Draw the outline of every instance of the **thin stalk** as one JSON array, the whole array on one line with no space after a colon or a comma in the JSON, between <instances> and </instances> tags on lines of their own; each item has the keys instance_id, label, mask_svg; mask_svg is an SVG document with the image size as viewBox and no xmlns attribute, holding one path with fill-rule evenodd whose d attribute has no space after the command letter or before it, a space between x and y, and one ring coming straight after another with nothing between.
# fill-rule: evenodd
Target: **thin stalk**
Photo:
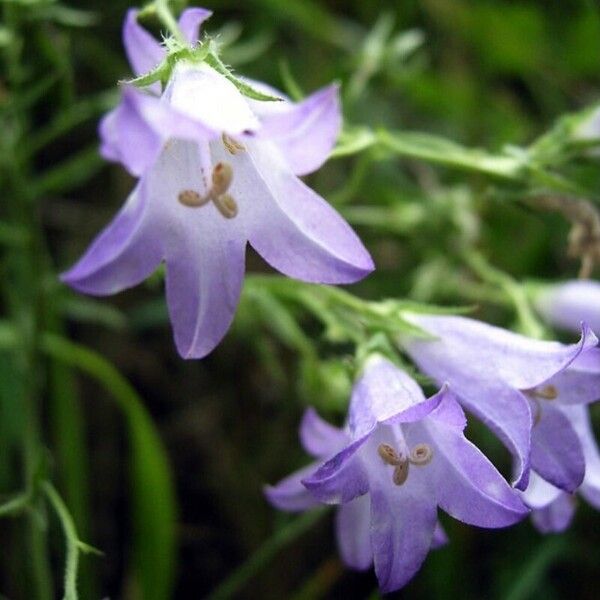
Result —
<instances>
[{"instance_id":1,"label":"thin stalk","mask_svg":"<svg viewBox=\"0 0 600 600\"><path fill-rule=\"evenodd\" d=\"M161 22L174 37L180 42L187 45L187 41L180 28L170 9L168 0L155 0L154 6L156 11L157 16Z\"/></svg>"},{"instance_id":2,"label":"thin stalk","mask_svg":"<svg viewBox=\"0 0 600 600\"><path fill-rule=\"evenodd\" d=\"M78 596L77 591L77 579L79 556L79 540L74 522L67 508L62 499L50 482L43 482L42 488L50 503L57 515L62 526L66 542L65 587L63 600L77 600Z\"/></svg>"}]
</instances>

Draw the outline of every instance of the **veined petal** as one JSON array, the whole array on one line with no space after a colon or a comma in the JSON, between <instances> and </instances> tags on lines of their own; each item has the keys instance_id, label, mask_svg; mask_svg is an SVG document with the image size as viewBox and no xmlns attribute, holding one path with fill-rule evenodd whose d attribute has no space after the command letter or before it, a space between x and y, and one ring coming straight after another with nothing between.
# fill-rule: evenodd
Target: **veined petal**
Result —
<instances>
[{"instance_id":1,"label":"veined petal","mask_svg":"<svg viewBox=\"0 0 600 600\"><path fill-rule=\"evenodd\" d=\"M479 379L498 379L515 388L526 389L532 388L546 381L570 365L583 351L593 347L599 342L587 325L582 325L582 334L579 343L570 345L533 339L465 317L415 314L406 315L406 317L439 339L435 340L425 340L407 337L404 342L408 352L422 357L435 354L442 363L436 371L461 371L467 373L476 373ZM440 377L439 373L434 375L438 380L443 379L452 383L452 379Z\"/></svg>"},{"instance_id":2,"label":"veined petal","mask_svg":"<svg viewBox=\"0 0 600 600\"><path fill-rule=\"evenodd\" d=\"M140 12L136 9L130 9L127 13L123 28L123 41L128 59L134 73L137 76L147 73L156 67L163 59L165 55L165 51L154 37L137 22L137 17Z\"/></svg>"},{"instance_id":3,"label":"veined petal","mask_svg":"<svg viewBox=\"0 0 600 600\"><path fill-rule=\"evenodd\" d=\"M438 505L446 512L455 518L469 524L492 528L511 525L525 517L528 511L516 492L511 488L493 465L477 447L464 437L463 432L464 425L456 427L455 413L460 410L458 403L448 394L439 407L421 422L404 426L406 438L411 444L426 443L433 449L433 456L430 463L422 469L428 478ZM449 419L445 413L451 413Z\"/></svg>"},{"instance_id":4,"label":"veined petal","mask_svg":"<svg viewBox=\"0 0 600 600\"><path fill-rule=\"evenodd\" d=\"M315 283L352 283L364 277L373 270L374 266L370 256L352 229L329 204L309 188L291 172L277 151L269 142L246 141L246 150L233 157L237 175L231 188L236 196L247 196L254 207L248 225L249 241L258 253L273 267L288 276Z\"/></svg>"},{"instance_id":5,"label":"veined petal","mask_svg":"<svg viewBox=\"0 0 600 600\"><path fill-rule=\"evenodd\" d=\"M153 220L161 224L165 238L166 286L167 303L178 351L184 358L201 358L214 349L226 332L233 318L243 282L246 238L243 221L238 217L226 219L211 201L198 209L182 205L178 200L179 194L188 190L204 195L207 185L202 175L211 169L207 143L205 147L190 142L172 141L161 155L154 168L149 170L144 180L153 213ZM249 207L238 204L239 213L245 212Z\"/></svg>"},{"instance_id":6,"label":"veined petal","mask_svg":"<svg viewBox=\"0 0 600 600\"><path fill-rule=\"evenodd\" d=\"M195 44L199 39L200 25L212 15L212 11L198 7L193 7L184 10L181 14L178 21L179 26L184 36L191 45Z\"/></svg>"},{"instance_id":7,"label":"veined petal","mask_svg":"<svg viewBox=\"0 0 600 600\"><path fill-rule=\"evenodd\" d=\"M81 292L96 295L109 295L133 286L144 280L158 267L163 254L162 237L148 215L147 202L142 186L138 185L131 194L124 206L109 226L96 238L82 258L69 270L61 275L61 280Z\"/></svg>"},{"instance_id":8,"label":"veined petal","mask_svg":"<svg viewBox=\"0 0 600 600\"><path fill-rule=\"evenodd\" d=\"M370 496L366 494L338 507L336 518L336 530L339 552L344 563L351 568L358 570L366 570L371 566L373 559L370 536Z\"/></svg>"},{"instance_id":9,"label":"veined petal","mask_svg":"<svg viewBox=\"0 0 600 600\"><path fill-rule=\"evenodd\" d=\"M275 143L293 173L297 175L305 175L316 170L326 161L334 146L340 131L342 122L339 98L339 87L334 84L318 91L299 103L287 102L276 103L256 102L252 106L261 105L278 104L274 107L262 106L256 108L262 123L260 135Z\"/></svg>"},{"instance_id":10,"label":"veined petal","mask_svg":"<svg viewBox=\"0 0 600 600\"><path fill-rule=\"evenodd\" d=\"M368 492L369 488L369 478L362 462L357 455L357 452L363 445L368 438L364 438L349 445L340 452L320 466L315 472L306 478L302 482L319 501L329 504L343 504Z\"/></svg>"},{"instance_id":11,"label":"veined petal","mask_svg":"<svg viewBox=\"0 0 600 600\"><path fill-rule=\"evenodd\" d=\"M554 501L547 506L533 511L532 514L532 520L536 528L542 533L559 533L567 529L573 517L575 510L575 498L564 492L562 492Z\"/></svg>"},{"instance_id":12,"label":"veined petal","mask_svg":"<svg viewBox=\"0 0 600 600\"><path fill-rule=\"evenodd\" d=\"M285 478L273 486L265 486L264 491L266 497L272 505L281 510L292 512L304 511L319 505L319 503L300 481L317 469L318 463L306 466Z\"/></svg>"},{"instance_id":13,"label":"veined petal","mask_svg":"<svg viewBox=\"0 0 600 600\"><path fill-rule=\"evenodd\" d=\"M579 439L569 420L561 410L552 406L548 400L541 409L541 417L532 430L531 461L532 468L550 483L566 491L571 492L575 491L583 481L585 470L585 461Z\"/></svg>"},{"instance_id":14,"label":"veined petal","mask_svg":"<svg viewBox=\"0 0 600 600\"><path fill-rule=\"evenodd\" d=\"M381 592L387 593L401 588L415 575L424 561L432 545L437 516L435 501L424 477L423 469L414 469L409 476L410 482L400 487L393 484L390 477L371 477L371 540L375 569Z\"/></svg>"},{"instance_id":15,"label":"veined petal","mask_svg":"<svg viewBox=\"0 0 600 600\"><path fill-rule=\"evenodd\" d=\"M305 411L300 428L299 434L302 445L309 454L316 458L326 458L340 451L349 441L348 436L340 429L330 424L319 416L315 409L311 407Z\"/></svg>"},{"instance_id":16,"label":"veined petal","mask_svg":"<svg viewBox=\"0 0 600 600\"><path fill-rule=\"evenodd\" d=\"M379 423L406 422L420 420L438 406L444 394L437 394L426 400L420 387L410 376L384 357L376 355L369 358L359 379L354 386L349 411L349 427L354 439L367 435Z\"/></svg>"},{"instance_id":17,"label":"veined petal","mask_svg":"<svg viewBox=\"0 0 600 600\"><path fill-rule=\"evenodd\" d=\"M531 433L533 422L530 405L522 393L507 386L497 381L480 381L473 379L467 374L453 375L449 382L450 388L456 395L460 403L490 428L505 445L513 455L516 460L516 470L513 485L519 489L526 488L529 474ZM413 356L415 361L423 371L432 375L432 371L427 371L430 366L429 361L425 365ZM448 380L450 373L446 371L443 376Z\"/></svg>"},{"instance_id":18,"label":"veined petal","mask_svg":"<svg viewBox=\"0 0 600 600\"><path fill-rule=\"evenodd\" d=\"M157 97L129 86L123 88L122 102L103 119L100 125L100 136L102 141L100 151L105 158L121 162L132 175L140 176L154 164L169 139L174 138L186 140L204 140L212 133L200 123L178 113L167 104Z\"/></svg>"},{"instance_id":19,"label":"veined petal","mask_svg":"<svg viewBox=\"0 0 600 600\"><path fill-rule=\"evenodd\" d=\"M167 256L166 288L169 313L173 327L177 349L183 358L202 358L211 352L220 342L231 325L239 299L244 276L245 254L245 239L232 236L224 223L223 227L205 227L198 231L199 240L181 240L181 247Z\"/></svg>"},{"instance_id":20,"label":"veined petal","mask_svg":"<svg viewBox=\"0 0 600 600\"><path fill-rule=\"evenodd\" d=\"M582 321L586 322L595 332L600 332L600 282L589 280L572 280L561 283L544 287L535 297L535 305L537 310L547 322L559 328L574 331L580 331Z\"/></svg>"},{"instance_id":21,"label":"veined petal","mask_svg":"<svg viewBox=\"0 0 600 600\"><path fill-rule=\"evenodd\" d=\"M260 128L260 123L250 108L249 104L235 86L229 80L206 64L193 64L182 61L177 64L165 91L164 96L176 111L198 122L213 132L213 137L218 136L223 132L231 135L250 134Z\"/></svg>"}]
</instances>

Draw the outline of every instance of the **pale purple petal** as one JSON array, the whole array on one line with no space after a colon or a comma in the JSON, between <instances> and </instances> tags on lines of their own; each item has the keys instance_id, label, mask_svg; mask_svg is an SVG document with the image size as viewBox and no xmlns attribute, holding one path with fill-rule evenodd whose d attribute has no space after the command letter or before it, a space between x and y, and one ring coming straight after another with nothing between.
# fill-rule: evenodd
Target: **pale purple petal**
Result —
<instances>
[{"instance_id":1,"label":"pale purple petal","mask_svg":"<svg viewBox=\"0 0 600 600\"><path fill-rule=\"evenodd\" d=\"M349 430L355 440L371 432L378 423L407 422L419 420L428 414L438 406L444 394L436 394L429 399L425 398L421 389L411 377L387 359L378 354L369 358L359 379L353 389L349 410Z\"/></svg>"},{"instance_id":2,"label":"pale purple petal","mask_svg":"<svg viewBox=\"0 0 600 600\"><path fill-rule=\"evenodd\" d=\"M405 339L405 343L408 353L431 363L434 357L443 363L432 372L437 380L443 379L452 383L450 379L441 377L436 371L461 371L481 379L498 379L515 388L522 389L532 388L546 381L572 363L581 352L595 346L599 341L589 328L584 325L579 343L570 345L533 339L465 317L415 314L405 315L413 322L437 338L437 340L425 340L418 338Z\"/></svg>"},{"instance_id":3,"label":"pale purple petal","mask_svg":"<svg viewBox=\"0 0 600 600\"><path fill-rule=\"evenodd\" d=\"M371 526L370 519L370 496L366 494L338 507L336 518L336 530L339 552L344 563L351 568L358 570L367 570L373 562L373 554L371 549L370 530Z\"/></svg>"},{"instance_id":4,"label":"pale purple petal","mask_svg":"<svg viewBox=\"0 0 600 600\"><path fill-rule=\"evenodd\" d=\"M600 282L589 280L572 280L566 282L543 287L535 296L535 306L544 319L552 325L564 329L578 332L581 327L581 321L586 322L594 332L600 332Z\"/></svg>"},{"instance_id":5,"label":"pale purple petal","mask_svg":"<svg viewBox=\"0 0 600 600\"><path fill-rule=\"evenodd\" d=\"M139 184L131 194L124 206L112 222L94 241L80 260L69 270L61 275L61 280L81 292L96 295L109 295L133 286L144 280L158 267L163 254L162 239L159 231L154 230L148 215L147 202L142 188Z\"/></svg>"},{"instance_id":6,"label":"pale purple petal","mask_svg":"<svg viewBox=\"0 0 600 600\"><path fill-rule=\"evenodd\" d=\"M178 22L180 28L184 36L191 45L195 44L199 39L199 35L200 25L212 15L212 11L203 8L193 7L183 11L180 16Z\"/></svg>"},{"instance_id":7,"label":"pale purple petal","mask_svg":"<svg viewBox=\"0 0 600 600\"><path fill-rule=\"evenodd\" d=\"M330 424L319 416L314 408L310 407L305 412L300 427L299 435L303 447L310 455L316 458L326 458L340 451L350 441L347 435L340 429Z\"/></svg>"},{"instance_id":8,"label":"pale purple petal","mask_svg":"<svg viewBox=\"0 0 600 600\"><path fill-rule=\"evenodd\" d=\"M527 505L534 509L540 509L548 506L564 492L548 482L532 470L529 483L527 489L521 492L521 496Z\"/></svg>"},{"instance_id":9,"label":"pale purple petal","mask_svg":"<svg viewBox=\"0 0 600 600\"><path fill-rule=\"evenodd\" d=\"M102 120L100 126L101 147L100 152L107 159L121 162L133 176L141 176L149 167L153 166L168 140L175 138L185 140L204 140L213 133L201 124L177 112L159 98L153 95L129 86L124 86L121 103Z\"/></svg>"},{"instance_id":10,"label":"pale purple petal","mask_svg":"<svg viewBox=\"0 0 600 600\"><path fill-rule=\"evenodd\" d=\"M206 186L202 173L211 167L206 166L208 147L203 148L190 142L171 142L145 178L145 182L153 212L152 217L156 227L164 232L167 304L178 351L184 358L201 358L210 352L224 336L233 318L238 302L243 279L246 238L243 221L238 217L230 219L223 217L212 202L200 208L189 208L178 203L178 194L184 190L196 190L203 194ZM239 212L247 211L247 206L239 205Z\"/></svg>"},{"instance_id":11,"label":"pale purple petal","mask_svg":"<svg viewBox=\"0 0 600 600\"><path fill-rule=\"evenodd\" d=\"M134 9L130 9L127 13L123 29L123 40L127 56L133 71L136 76L144 74L155 68L163 59L165 55L165 50L153 36L140 25L137 21L138 10Z\"/></svg>"},{"instance_id":12,"label":"pale purple petal","mask_svg":"<svg viewBox=\"0 0 600 600\"><path fill-rule=\"evenodd\" d=\"M583 406L575 406L562 409L569 419L578 436L582 447L585 460L585 475L584 480L579 491L586 500L597 509L600 509L600 454L595 437L593 432L588 408Z\"/></svg>"},{"instance_id":13,"label":"pale purple petal","mask_svg":"<svg viewBox=\"0 0 600 600\"><path fill-rule=\"evenodd\" d=\"M544 386L550 385L554 387L557 393L556 402L562 405L585 404L589 404L600 399L600 372L594 372L581 370L572 365L557 375L546 382Z\"/></svg>"},{"instance_id":14,"label":"pale purple petal","mask_svg":"<svg viewBox=\"0 0 600 600\"><path fill-rule=\"evenodd\" d=\"M293 173L297 175L305 175L318 169L329 157L341 129L341 115L339 99L339 89L337 85L332 85L318 91L299 103L286 102L272 103L262 102L261 105L277 105L272 109L268 106L258 112L262 123L261 135L275 143Z\"/></svg>"},{"instance_id":15,"label":"pale purple petal","mask_svg":"<svg viewBox=\"0 0 600 600\"><path fill-rule=\"evenodd\" d=\"M183 61L177 64L165 91L164 96L175 110L191 119L200 123L206 128L213 132L213 137L224 132L231 135L237 135L251 133L260 127L260 123L250 108L249 104L235 86L226 78L204 63L194 64Z\"/></svg>"},{"instance_id":16,"label":"pale purple petal","mask_svg":"<svg viewBox=\"0 0 600 600\"><path fill-rule=\"evenodd\" d=\"M529 473L531 434L531 429L533 422L529 401L524 397L522 393L496 381L481 381L474 380L467 374L458 374L449 381L450 389L458 396L460 403L487 425L506 446L516 459L516 469L513 485L519 489L524 489L527 485ZM417 363L426 373L427 371L417 359Z\"/></svg>"},{"instance_id":17,"label":"pale purple petal","mask_svg":"<svg viewBox=\"0 0 600 600\"><path fill-rule=\"evenodd\" d=\"M317 469L317 463L307 466L297 471L279 482L273 486L265 486L264 491L265 495L270 503L278 509L291 512L297 512L306 510L318 506L319 503L300 481Z\"/></svg>"},{"instance_id":18,"label":"pale purple petal","mask_svg":"<svg viewBox=\"0 0 600 600\"><path fill-rule=\"evenodd\" d=\"M251 197L253 208L248 225L249 241L258 253L273 267L288 276L315 283L351 283L363 278L373 270L374 266L370 256L355 233L340 215L324 200L297 178L289 169L276 149L267 142L250 142L246 143L247 151L237 154L232 161L237 168L231 191L235 197Z\"/></svg>"},{"instance_id":19,"label":"pale purple petal","mask_svg":"<svg viewBox=\"0 0 600 600\"><path fill-rule=\"evenodd\" d=\"M541 416L532 431L531 462L532 468L550 483L566 491L571 492L575 491L583 481L585 470L585 461L579 439L569 420L559 409L552 406L549 401L543 401L544 403L541 409Z\"/></svg>"},{"instance_id":20,"label":"pale purple petal","mask_svg":"<svg viewBox=\"0 0 600 600\"><path fill-rule=\"evenodd\" d=\"M466 523L483 527L503 527L514 524L529 513L517 494L508 484L484 454L463 435L464 424L456 427L458 411L462 412L457 402L451 398L451 394L447 394L440 406L421 422L411 424L404 426L407 441L413 446L422 443L428 444L433 449L433 456L430 463L422 469L429 481L438 505L451 516Z\"/></svg>"},{"instance_id":21,"label":"pale purple petal","mask_svg":"<svg viewBox=\"0 0 600 600\"><path fill-rule=\"evenodd\" d=\"M103 118L100 124L99 130L101 141L100 153L106 159L122 163L129 172L136 177L142 175L147 167L154 163L160 153L163 143L161 133L154 130L144 116L141 105L149 102L158 104L158 99L147 97L140 92L136 92L125 87L121 103Z\"/></svg>"},{"instance_id":22,"label":"pale purple petal","mask_svg":"<svg viewBox=\"0 0 600 600\"><path fill-rule=\"evenodd\" d=\"M432 546L434 532L437 520L437 512L431 489L423 478L423 469L413 469L409 477L409 481L403 486L395 486L390 477L372 478L370 495L371 501L371 540L375 569L381 592L387 593L401 588L417 573Z\"/></svg>"},{"instance_id":23,"label":"pale purple petal","mask_svg":"<svg viewBox=\"0 0 600 600\"><path fill-rule=\"evenodd\" d=\"M576 506L574 497L564 492L563 492L550 504L544 508L534 510L532 513L532 520L536 528L542 533L560 533L567 529L573 517Z\"/></svg>"},{"instance_id":24,"label":"pale purple petal","mask_svg":"<svg viewBox=\"0 0 600 600\"><path fill-rule=\"evenodd\" d=\"M436 524L433 534L432 543L432 549L438 549L448 544L449 543L449 539L444 529L438 520Z\"/></svg>"},{"instance_id":25,"label":"pale purple petal","mask_svg":"<svg viewBox=\"0 0 600 600\"><path fill-rule=\"evenodd\" d=\"M351 444L322 465L313 473L306 478L302 482L319 501L329 504L338 504L348 502L359 496L369 492L369 476L357 453L368 438L365 437Z\"/></svg>"}]
</instances>

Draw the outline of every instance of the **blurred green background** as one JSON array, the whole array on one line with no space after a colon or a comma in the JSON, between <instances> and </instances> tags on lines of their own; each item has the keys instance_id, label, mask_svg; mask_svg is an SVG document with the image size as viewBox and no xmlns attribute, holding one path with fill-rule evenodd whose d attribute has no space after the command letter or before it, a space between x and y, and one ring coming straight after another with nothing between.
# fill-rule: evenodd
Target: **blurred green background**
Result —
<instances>
[{"instance_id":1,"label":"blurred green background","mask_svg":"<svg viewBox=\"0 0 600 600\"><path fill-rule=\"evenodd\" d=\"M348 387L344 359L352 350L324 341L318 324L299 311L293 313L323 362L301 353L285 333L268 298L247 294L226 340L206 360L185 362L176 354L165 312L160 278L101 302L79 297L56 283L56 274L71 264L119 207L134 183L121 167L104 163L98 156L96 128L99 116L117 101L116 82L130 75L119 36L128 2L88 0L62 4L4 1L0 45L5 61L0 79L0 108L2 112L2 269L6 318L16 322L33 286L43 301L43 329L54 333L26 374L11 351L3 349L0 364L0 491L7 496L20 486L18 438L26 420L18 400L30 377L35 380L46 456L43 462L72 512L84 540L103 551L104 557L82 556L81 598L201 598L219 589L217 597L262 598L377 598L375 576L346 571L337 558L331 514L301 519L275 511L265 501L261 489L306 462L296 435L304 406L312 404L333 421L342 421ZM507 144L524 145L545 131L558 116L600 100L600 4L590 0L415 0L367 2L360 0L247 0L206 3L215 12L205 29L221 36L225 59L240 72L289 91L294 85L306 94L334 80L340 80L347 124L428 131L493 151ZM352 157L333 160L307 181L350 219L373 254L379 271L352 291L369 298L402 297L452 304L466 301L456 292L465 274L455 251L463 243L478 245L495 265L520 278L574 277L578 265L565 257L568 226L561 218L501 202L481 177L389 157L376 148ZM599 519L583 502L568 534L542 538L527 521L503 532L478 530L442 517L452 543L431 555L413 582L395 595L399 598L523 599L597 599ZM0 519L0 594L9 599L36 598L26 574L31 565L20 520ZM64 554L60 527L42 511L50 532L50 566L59 590ZM472 424L469 433L507 473L508 456L483 428ZM35 227L43 246L33 250L34 280L15 236L30 234ZM510 326L510 312L482 303L474 316ZM99 354L90 357L79 348L52 347L64 335ZM172 528L170 497L163 487L173 479L178 513ZM257 256L249 253L248 271L269 271ZM19 44L19 73L10 74L10 56ZM152 421L165 445L169 466L163 464ZM173 591L169 596L169 571L174 564ZM10 30L17 14L18 38ZM14 155L22 170L17 182ZM129 390L118 372L134 385Z\"/></svg>"}]
</instances>

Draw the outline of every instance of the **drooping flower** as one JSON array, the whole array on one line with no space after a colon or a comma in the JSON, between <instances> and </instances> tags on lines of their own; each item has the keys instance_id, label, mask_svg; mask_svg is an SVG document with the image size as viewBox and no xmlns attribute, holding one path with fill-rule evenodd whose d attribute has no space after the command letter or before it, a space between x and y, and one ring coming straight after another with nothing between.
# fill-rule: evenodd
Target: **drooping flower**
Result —
<instances>
[{"instance_id":1,"label":"drooping flower","mask_svg":"<svg viewBox=\"0 0 600 600\"><path fill-rule=\"evenodd\" d=\"M600 282L589 280L571 280L566 282L536 287L533 298L536 309L547 322L557 328L574 331L579 331L581 321L586 322L594 332L600 332Z\"/></svg>"},{"instance_id":2,"label":"drooping flower","mask_svg":"<svg viewBox=\"0 0 600 600\"><path fill-rule=\"evenodd\" d=\"M340 505L337 515L337 538L343 560L352 568L367 569L373 562L382 592L388 592L400 588L410 580L421 566L431 547L443 543L445 536L437 523L437 507L463 522L484 527L503 527L513 524L527 514L526 507L486 457L464 437L465 415L447 388L427 400L414 380L381 356L373 356L368 360L362 375L354 387L346 426L340 430L320 420L312 410L306 414L301 430L301 439L308 452L320 460L267 489L267 496L274 505L284 510L305 510L319 503Z\"/></svg>"},{"instance_id":3,"label":"drooping flower","mask_svg":"<svg viewBox=\"0 0 600 600\"><path fill-rule=\"evenodd\" d=\"M533 472L528 487L523 494L523 499L532 509L532 519L537 528L543 533L560 532L568 527L574 514L576 505L575 496L567 493L549 483ZM582 483L576 492L585 498L595 508L600 509L600 454L591 425L588 406L567 406L560 409L565 415L578 436L581 444L585 461L585 475Z\"/></svg>"},{"instance_id":4,"label":"drooping flower","mask_svg":"<svg viewBox=\"0 0 600 600\"><path fill-rule=\"evenodd\" d=\"M600 397L600 355L596 345L599 341L589 328L584 325L579 343L570 345L533 339L468 318L453 316L411 314L407 318L433 337L402 336L400 343L422 371L441 384L447 382L463 405L491 428L513 454L516 460L516 476L514 485L520 489L527 488L530 465L546 480L571 493L582 483L585 465L580 441L569 420L560 408L564 405L591 403Z\"/></svg>"},{"instance_id":5,"label":"drooping flower","mask_svg":"<svg viewBox=\"0 0 600 600\"><path fill-rule=\"evenodd\" d=\"M144 91L126 86L121 103L101 122L102 155L120 162L140 180L113 222L98 236L81 259L61 279L84 294L107 295L134 286L149 276L163 260L166 264L166 296L176 344L182 357L202 358L216 346L229 328L239 299L244 275L245 249L248 242L273 267L288 276L310 282L337 284L356 282L374 269L371 257L344 219L325 201L296 177L315 170L325 161L335 141L341 124L337 87L332 85L299 102L260 102L244 97L232 82L206 64L184 61L178 62L162 95L154 87ZM124 28L124 45L136 75L154 67L164 57L164 50L136 21L136 11L129 11ZM180 27L192 45L197 40L199 24L211 13L202 9L189 9L180 18Z\"/></svg>"}]
</instances>

